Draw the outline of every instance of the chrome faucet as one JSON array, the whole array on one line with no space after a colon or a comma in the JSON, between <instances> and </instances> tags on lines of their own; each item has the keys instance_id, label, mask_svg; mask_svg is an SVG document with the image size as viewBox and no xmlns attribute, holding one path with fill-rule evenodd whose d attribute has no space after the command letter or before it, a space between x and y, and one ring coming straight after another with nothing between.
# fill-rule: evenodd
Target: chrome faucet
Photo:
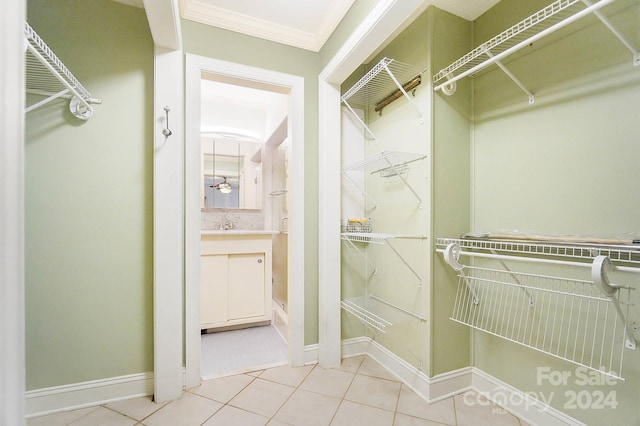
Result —
<instances>
[{"instance_id":1,"label":"chrome faucet","mask_svg":"<svg viewBox=\"0 0 640 426\"><path fill-rule=\"evenodd\" d=\"M223 215L220 222L220 230L229 230L233 229L234 224L237 223L237 220L230 219L227 215Z\"/></svg>"}]
</instances>

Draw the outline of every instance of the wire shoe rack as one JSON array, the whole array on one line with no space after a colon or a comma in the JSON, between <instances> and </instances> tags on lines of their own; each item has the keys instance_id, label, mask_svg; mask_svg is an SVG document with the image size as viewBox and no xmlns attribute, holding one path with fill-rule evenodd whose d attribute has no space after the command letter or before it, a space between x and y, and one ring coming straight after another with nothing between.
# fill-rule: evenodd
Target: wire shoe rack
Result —
<instances>
[{"instance_id":1,"label":"wire shoe rack","mask_svg":"<svg viewBox=\"0 0 640 426\"><path fill-rule=\"evenodd\" d=\"M602 250L619 258L632 253L640 254L638 247L621 247L610 249L595 247L511 242L438 239L437 251L443 253L445 260L458 274L457 290L451 317L454 321L618 379L623 380L622 371L625 350L636 349L636 342L627 320L632 304L633 287L611 283L608 277L613 270L640 273L640 268L614 265L608 255L599 254ZM591 280L513 271L508 268L504 260L560 263L567 266L591 268ZM504 269L464 265L459 262L460 256L477 256L499 260ZM557 261L556 255L571 253L591 258L592 262ZM521 256L500 254L495 248L483 253L487 246L502 247ZM628 262L635 263L635 256Z\"/></svg>"}]
</instances>

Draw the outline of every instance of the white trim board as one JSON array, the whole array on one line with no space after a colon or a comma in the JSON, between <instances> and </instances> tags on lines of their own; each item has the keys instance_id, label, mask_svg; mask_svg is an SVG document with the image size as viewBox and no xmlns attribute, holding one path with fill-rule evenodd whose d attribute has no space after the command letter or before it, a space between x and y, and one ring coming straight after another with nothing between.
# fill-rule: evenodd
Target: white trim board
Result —
<instances>
[{"instance_id":1,"label":"white trim board","mask_svg":"<svg viewBox=\"0 0 640 426\"><path fill-rule=\"evenodd\" d=\"M0 17L0 52L5 60L0 67L0 126L3 130L3 139L0 145L0 204L2 211L0 215L0 339L2 347L0 351L0 424L20 425L24 423L25 356L24 243L24 157L25 153L24 128L25 81L24 28L26 9L26 0L10 1L3 5L3 13Z\"/></svg>"},{"instance_id":2,"label":"white trim board","mask_svg":"<svg viewBox=\"0 0 640 426\"><path fill-rule=\"evenodd\" d=\"M151 372L141 373L111 378L53 387L29 391L25 392L27 418L88 407L100 405L120 400L152 395L154 391L154 374Z\"/></svg>"},{"instance_id":3,"label":"white trim board","mask_svg":"<svg viewBox=\"0 0 640 426\"><path fill-rule=\"evenodd\" d=\"M199 181L200 157L200 79L203 71L228 80L284 93L288 93L289 98L287 126L291 144L292 187L288 189L291 195L289 210L288 283L288 330L289 360L292 366L304 365L304 291L305 263L304 254L305 244L304 221L305 216L304 199L304 78L292 75L191 54L186 54L186 84L186 169L185 184L186 204L185 208L186 234L185 260L186 270L186 355L186 387L197 386L200 382L200 317L199 313L200 293L200 249L201 227Z\"/></svg>"}]
</instances>

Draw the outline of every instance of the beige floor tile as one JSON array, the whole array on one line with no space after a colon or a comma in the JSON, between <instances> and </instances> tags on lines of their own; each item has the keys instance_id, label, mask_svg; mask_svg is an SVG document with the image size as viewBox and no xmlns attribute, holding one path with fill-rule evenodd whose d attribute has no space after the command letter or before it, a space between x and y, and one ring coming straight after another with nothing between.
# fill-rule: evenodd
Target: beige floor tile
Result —
<instances>
[{"instance_id":1,"label":"beige floor tile","mask_svg":"<svg viewBox=\"0 0 640 426\"><path fill-rule=\"evenodd\" d=\"M73 426L132 426L138 423L137 421L124 415L103 407L101 407L94 411L72 423Z\"/></svg>"},{"instance_id":2,"label":"beige floor tile","mask_svg":"<svg viewBox=\"0 0 640 426\"><path fill-rule=\"evenodd\" d=\"M379 363L370 357L365 356L360 367L356 373L361 374L400 382L400 379L388 370L380 365Z\"/></svg>"},{"instance_id":3,"label":"beige floor tile","mask_svg":"<svg viewBox=\"0 0 640 426\"><path fill-rule=\"evenodd\" d=\"M234 397L254 380L255 380L255 377L244 374L240 374L236 375L203 381L201 385L197 387L189 389L189 392L223 403L226 403Z\"/></svg>"},{"instance_id":4,"label":"beige floor tile","mask_svg":"<svg viewBox=\"0 0 640 426\"><path fill-rule=\"evenodd\" d=\"M410 416L398 413L396 414L393 426L443 426L443 423L440 423L428 420Z\"/></svg>"},{"instance_id":5,"label":"beige floor tile","mask_svg":"<svg viewBox=\"0 0 640 426\"><path fill-rule=\"evenodd\" d=\"M100 407L88 407L90 408L85 408L42 416L27 419L27 426L65 426L98 409Z\"/></svg>"},{"instance_id":6,"label":"beige floor tile","mask_svg":"<svg viewBox=\"0 0 640 426\"><path fill-rule=\"evenodd\" d=\"M106 407L135 419L141 420L147 417L164 406L166 404L157 404L153 402L151 397L139 397L141 398L136 398L119 401L107 404Z\"/></svg>"},{"instance_id":7,"label":"beige floor tile","mask_svg":"<svg viewBox=\"0 0 640 426\"><path fill-rule=\"evenodd\" d=\"M363 354L359 356L351 357L342 359L340 366L335 369L352 373L356 373L362 362L365 357Z\"/></svg>"},{"instance_id":8,"label":"beige floor tile","mask_svg":"<svg viewBox=\"0 0 640 426\"><path fill-rule=\"evenodd\" d=\"M281 421L298 426L324 426L329 425L334 415L340 404L340 399L298 389L294 393L277 413L274 418Z\"/></svg>"},{"instance_id":9,"label":"beige floor tile","mask_svg":"<svg viewBox=\"0 0 640 426\"><path fill-rule=\"evenodd\" d=\"M348 401L343 401L338 410L330 426L353 426L357 425L376 426L390 426L393 424L394 414L393 412Z\"/></svg>"},{"instance_id":10,"label":"beige floor tile","mask_svg":"<svg viewBox=\"0 0 640 426\"><path fill-rule=\"evenodd\" d=\"M237 408L227 405L226 405L205 423L202 425L205 426L262 426L266 425L269 420L269 418Z\"/></svg>"},{"instance_id":11,"label":"beige floor tile","mask_svg":"<svg viewBox=\"0 0 640 426\"><path fill-rule=\"evenodd\" d=\"M144 425L149 426L173 426L177 425L184 426L200 425L223 406L221 403L187 392L178 399L167 404L155 413L143 421Z\"/></svg>"},{"instance_id":12,"label":"beige floor tile","mask_svg":"<svg viewBox=\"0 0 640 426\"><path fill-rule=\"evenodd\" d=\"M288 423L285 423L280 421L276 419L271 419L267 425L268 426L292 426Z\"/></svg>"},{"instance_id":13,"label":"beige floor tile","mask_svg":"<svg viewBox=\"0 0 640 426\"><path fill-rule=\"evenodd\" d=\"M406 386L402 385L397 410L400 413L449 425L456 425L455 408L453 398L449 398L438 402L429 403L417 395Z\"/></svg>"},{"instance_id":14,"label":"beige floor tile","mask_svg":"<svg viewBox=\"0 0 640 426\"><path fill-rule=\"evenodd\" d=\"M489 401L472 392L467 395L463 394L454 396L458 426L520 426L519 420L514 416L502 408L489 402Z\"/></svg>"},{"instance_id":15,"label":"beige floor tile","mask_svg":"<svg viewBox=\"0 0 640 426\"><path fill-rule=\"evenodd\" d=\"M228 403L231 405L258 414L271 418L291 395L295 388L257 378Z\"/></svg>"},{"instance_id":16,"label":"beige floor tile","mask_svg":"<svg viewBox=\"0 0 640 426\"><path fill-rule=\"evenodd\" d=\"M392 411L395 411L398 400L401 384L397 382L370 376L360 375L358 373L354 379L345 396L346 400L360 403Z\"/></svg>"},{"instance_id":17,"label":"beige floor tile","mask_svg":"<svg viewBox=\"0 0 640 426\"><path fill-rule=\"evenodd\" d=\"M307 376L313 368L313 366L291 367L289 364L284 366L276 367L265 370L259 377L262 379L294 387L298 387Z\"/></svg>"},{"instance_id":18,"label":"beige floor tile","mask_svg":"<svg viewBox=\"0 0 640 426\"><path fill-rule=\"evenodd\" d=\"M311 372L299 387L302 389L325 395L339 398L343 398L355 375L347 372L334 369L325 369L319 366L315 366Z\"/></svg>"}]
</instances>

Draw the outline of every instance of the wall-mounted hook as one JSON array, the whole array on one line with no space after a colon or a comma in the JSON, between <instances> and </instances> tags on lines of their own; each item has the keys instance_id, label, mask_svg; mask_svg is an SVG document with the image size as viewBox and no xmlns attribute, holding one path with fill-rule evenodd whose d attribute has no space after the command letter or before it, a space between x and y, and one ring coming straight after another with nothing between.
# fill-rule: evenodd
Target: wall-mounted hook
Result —
<instances>
[{"instance_id":1,"label":"wall-mounted hook","mask_svg":"<svg viewBox=\"0 0 640 426\"><path fill-rule=\"evenodd\" d=\"M166 137L168 137L172 135L172 131L169 128L168 118L170 109L168 106L166 106L163 108L166 114L166 128L162 130L162 134Z\"/></svg>"}]
</instances>

